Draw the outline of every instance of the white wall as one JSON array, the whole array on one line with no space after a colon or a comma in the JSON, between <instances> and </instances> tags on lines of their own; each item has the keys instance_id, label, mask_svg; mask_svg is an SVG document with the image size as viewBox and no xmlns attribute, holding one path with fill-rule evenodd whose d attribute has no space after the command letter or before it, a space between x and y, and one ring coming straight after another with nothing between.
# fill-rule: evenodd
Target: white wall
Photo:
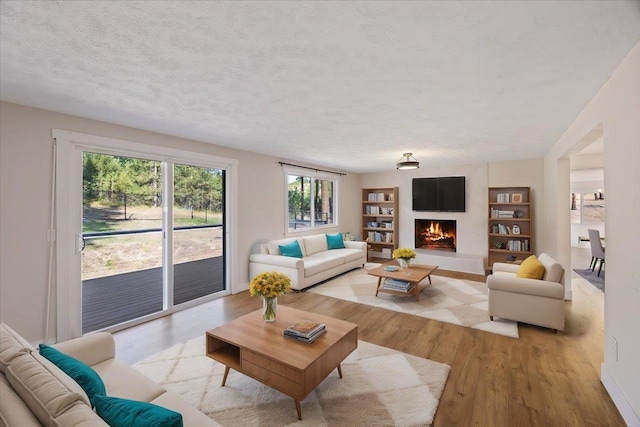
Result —
<instances>
[{"instance_id":1,"label":"white wall","mask_svg":"<svg viewBox=\"0 0 640 427\"><path fill-rule=\"evenodd\" d=\"M640 238L640 158L640 44L638 42L605 84L545 156L545 209L544 218L545 234L543 242L545 251L557 256L566 268L570 268L570 238L568 217L569 207L566 201L565 183L569 181L568 158L578 149L603 135L605 150L604 154L606 211L605 223L606 243L606 275L604 347L605 351L601 379L628 425L640 425L640 316L640 271L638 267L638 242Z\"/></svg>"},{"instance_id":2,"label":"white wall","mask_svg":"<svg viewBox=\"0 0 640 427\"><path fill-rule=\"evenodd\" d=\"M283 236L285 197L283 172L276 158L155 133L3 102L0 110L0 318L33 342L44 339L48 258L47 230L49 226L49 210L51 193L52 143L51 130L54 128L167 147L174 147L239 160L238 175L238 239L234 256L238 257L237 283L232 284L232 290L245 289L248 282L248 258L256 243ZM342 232L358 230L360 226L360 188L358 175L349 174L340 178L339 227L328 228L326 232ZM52 318L51 336L55 336L55 319Z\"/></svg>"}]
</instances>

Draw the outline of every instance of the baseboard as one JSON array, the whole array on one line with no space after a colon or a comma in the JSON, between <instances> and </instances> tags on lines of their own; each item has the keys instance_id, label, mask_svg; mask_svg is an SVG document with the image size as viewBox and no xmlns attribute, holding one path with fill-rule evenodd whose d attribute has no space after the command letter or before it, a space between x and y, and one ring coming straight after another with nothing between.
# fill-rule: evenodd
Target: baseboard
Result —
<instances>
[{"instance_id":1,"label":"baseboard","mask_svg":"<svg viewBox=\"0 0 640 427\"><path fill-rule=\"evenodd\" d=\"M601 366L601 381L611 398L614 404L620 413L627 426L632 427L640 427L640 419L633 409L623 393L619 388L617 384L603 363Z\"/></svg>"}]
</instances>

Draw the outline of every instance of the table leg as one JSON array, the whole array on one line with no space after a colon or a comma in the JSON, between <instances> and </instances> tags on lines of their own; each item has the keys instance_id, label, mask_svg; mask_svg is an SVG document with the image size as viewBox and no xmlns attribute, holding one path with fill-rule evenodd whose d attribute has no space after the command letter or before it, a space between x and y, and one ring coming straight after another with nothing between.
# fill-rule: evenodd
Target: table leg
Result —
<instances>
[{"instance_id":1,"label":"table leg","mask_svg":"<svg viewBox=\"0 0 640 427\"><path fill-rule=\"evenodd\" d=\"M221 386L225 386L225 385L230 368L227 366L225 366L225 370L224 375L223 377Z\"/></svg>"},{"instance_id":2,"label":"table leg","mask_svg":"<svg viewBox=\"0 0 640 427\"><path fill-rule=\"evenodd\" d=\"M302 420L301 413L301 408L300 401L297 399L293 399L295 400L295 404L298 418L298 420Z\"/></svg>"},{"instance_id":3,"label":"table leg","mask_svg":"<svg viewBox=\"0 0 640 427\"><path fill-rule=\"evenodd\" d=\"M342 379L343 377L340 363L337 367L338 373L339 373L339 377Z\"/></svg>"},{"instance_id":4,"label":"table leg","mask_svg":"<svg viewBox=\"0 0 640 427\"><path fill-rule=\"evenodd\" d=\"M419 302L419 283L416 283L414 286L415 291L416 301Z\"/></svg>"},{"instance_id":5,"label":"table leg","mask_svg":"<svg viewBox=\"0 0 640 427\"><path fill-rule=\"evenodd\" d=\"M432 284L431 278L429 274L427 277L428 277L430 285L431 284Z\"/></svg>"},{"instance_id":6,"label":"table leg","mask_svg":"<svg viewBox=\"0 0 640 427\"><path fill-rule=\"evenodd\" d=\"M378 291L381 285L382 279L382 277L379 277L376 290L376 296L378 295Z\"/></svg>"}]
</instances>

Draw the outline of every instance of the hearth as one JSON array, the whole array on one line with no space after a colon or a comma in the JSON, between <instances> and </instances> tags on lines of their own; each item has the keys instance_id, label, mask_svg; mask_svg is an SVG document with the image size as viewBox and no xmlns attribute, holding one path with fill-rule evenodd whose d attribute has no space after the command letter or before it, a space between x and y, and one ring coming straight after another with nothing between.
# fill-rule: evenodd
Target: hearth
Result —
<instances>
[{"instance_id":1,"label":"hearth","mask_svg":"<svg viewBox=\"0 0 640 427\"><path fill-rule=\"evenodd\" d=\"M415 249L432 249L446 251L456 252L456 220L415 219Z\"/></svg>"}]
</instances>

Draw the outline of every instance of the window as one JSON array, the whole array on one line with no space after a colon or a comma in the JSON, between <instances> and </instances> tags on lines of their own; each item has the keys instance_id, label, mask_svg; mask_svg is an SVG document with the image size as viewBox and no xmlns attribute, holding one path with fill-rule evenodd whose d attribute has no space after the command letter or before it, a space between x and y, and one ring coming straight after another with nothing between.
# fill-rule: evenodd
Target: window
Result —
<instances>
[{"instance_id":1,"label":"window","mask_svg":"<svg viewBox=\"0 0 640 427\"><path fill-rule=\"evenodd\" d=\"M305 173L291 170L286 172L287 214L286 218L288 231L298 231L337 225L336 207L337 179L320 175Z\"/></svg>"},{"instance_id":2,"label":"window","mask_svg":"<svg viewBox=\"0 0 640 427\"><path fill-rule=\"evenodd\" d=\"M582 224L591 225L604 223L605 209L605 200L602 190L598 189L598 190L578 192L571 192L571 205L570 209L571 219L571 223L576 224Z\"/></svg>"}]
</instances>

